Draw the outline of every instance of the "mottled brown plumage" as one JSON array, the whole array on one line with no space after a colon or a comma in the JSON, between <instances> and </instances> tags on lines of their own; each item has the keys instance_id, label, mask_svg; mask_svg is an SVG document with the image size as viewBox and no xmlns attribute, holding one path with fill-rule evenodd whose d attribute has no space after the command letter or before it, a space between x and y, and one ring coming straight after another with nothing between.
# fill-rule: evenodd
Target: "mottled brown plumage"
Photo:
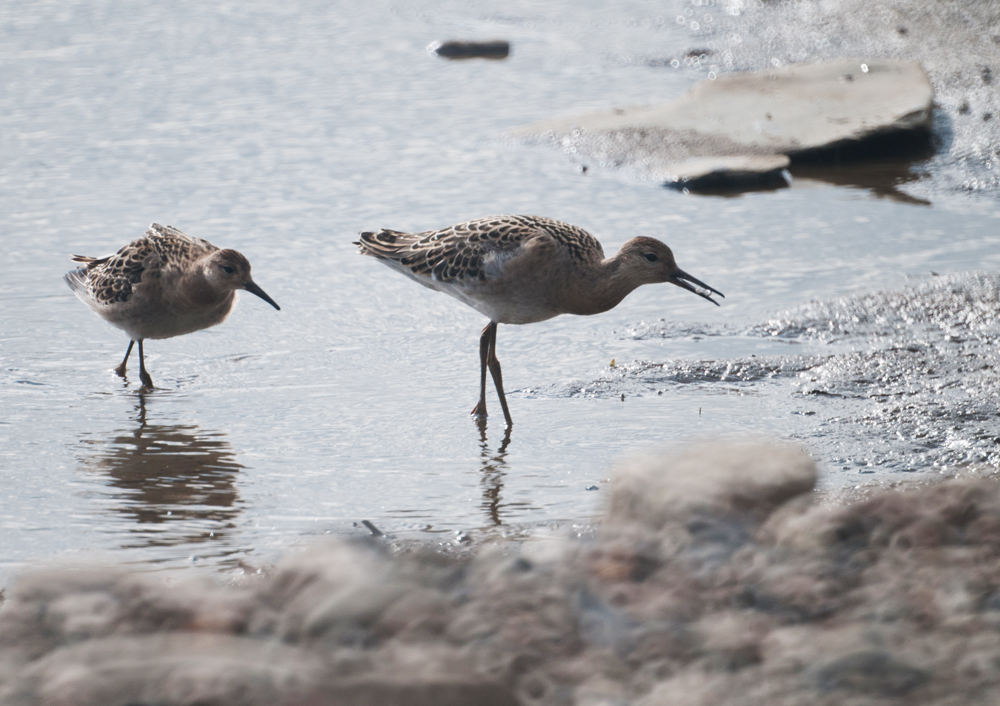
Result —
<instances>
[{"instance_id":1,"label":"mottled brown plumage","mask_svg":"<svg viewBox=\"0 0 1000 706\"><path fill-rule=\"evenodd\" d=\"M132 295L133 285L140 284L144 272L148 271L147 280L151 277L159 277L165 272L182 272L187 263L195 261L220 249L207 241L186 235L174 227L152 224L144 237L138 239L121 248L115 255L99 258L75 255L70 259L87 265L75 272L83 272L81 284L93 302L104 305L127 302ZM77 286L70 284L76 292Z\"/></svg>"},{"instance_id":2,"label":"mottled brown plumage","mask_svg":"<svg viewBox=\"0 0 1000 706\"><path fill-rule=\"evenodd\" d=\"M601 245L595 238L581 228L547 218L531 216L498 216L473 220L443 229L414 234L384 229L380 231L361 233L362 252L399 263L414 275L429 276L439 282L486 281L488 264L516 251L528 240L544 235L549 237L572 258L582 262L599 261L604 257Z\"/></svg>"},{"instance_id":3,"label":"mottled brown plumage","mask_svg":"<svg viewBox=\"0 0 1000 706\"><path fill-rule=\"evenodd\" d=\"M66 274L64 279L82 301L104 319L127 332L131 340L124 359L115 371L124 377L129 355L135 342L139 342L140 378L144 385L152 387L152 381L144 367L143 340L147 338L166 338L193 332L223 322L235 305L235 290L244 289L258 295L277 309L278 305L251 280L250 264L244 256L235 250L221 249L202 239L191 237L172 227L152 224L145 235L122 248L114 255L102 258L72 256L83 266Z\"/></svg>"},{"instance_id":4,"label":"mottled brown plumage","mask_svg":"<svg viewBox=\"0 0 1000 706\"><path fill-rule=\"evenodd\" d=\"M481 336L481 396L473 414L485 417L485 369L490 368L507 423L512 423L503 391L500 365L495 356L496 327L500 323L524 324L540 321L562 314L592 315L612 308L639 285L667 281L714 302L710 294L724 295L679 269L668 246L655 239L641 236L628 240L614 257L606 258L598 240L577 226L542 217L510 215L478 219L439 230L411 234L392 230L362 232L358 244L361 254L373 256L425 286L451 294L491 319Z\"/></svg>"}]
</instances>

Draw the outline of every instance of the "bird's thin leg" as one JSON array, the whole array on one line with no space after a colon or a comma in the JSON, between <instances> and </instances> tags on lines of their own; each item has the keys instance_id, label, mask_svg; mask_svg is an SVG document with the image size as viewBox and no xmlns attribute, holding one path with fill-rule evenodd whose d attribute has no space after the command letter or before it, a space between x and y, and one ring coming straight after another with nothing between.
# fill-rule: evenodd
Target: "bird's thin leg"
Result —
<instances>
[{"instance_id":1,"label":"bird's thin leg","mask_svg":"<svg viewBox=\"0 0 1000 706\"><path fill-rule=\"evenodd\" d=\"M119 377L126 377L126 365L135 342L134 340L130 340L125 356L123 360L120 365L115 368L114 371Z\"/></svg>"},{"instance_id":2,"label":"bird's thin leg","mask_svg":"<svg viewBox=\"0 0 1000 706\"><path fill-rule=\"evenodd\" d=\"M487 415L485 395L486 383L486 376L488 364L488 357L490 341L490 330L493 325L492 323L483 329L480 342L481 372L480 398L478 403L471 413L474 417L485 418Z\"/></svg>"},{"instance_id":3,"label":"bird's thin leg","mask_svg":"<svg viewBox=\"0 0 1000 706\"><path fill-rule=\"evenodd\" d=\"M512 427L512 419L508 407L503 387L501 367L495 352L496 347L497 323L494 322L489 325L490 332L488 364L498 395L504 415L506 423L508 427Z\"/></svg>"},{"instance_id":4,"label":"bird's thin leg","mask_svg":"<svg viewBox=\"0 0 1000 706\"><path fill-rule=\"evenodd\" d=\"M140 363L140 379L143 385L149 388L154 388L153 382L144 365L143 341L141 338L138 342L138 347Z\"/></svg>"}]
</instances>

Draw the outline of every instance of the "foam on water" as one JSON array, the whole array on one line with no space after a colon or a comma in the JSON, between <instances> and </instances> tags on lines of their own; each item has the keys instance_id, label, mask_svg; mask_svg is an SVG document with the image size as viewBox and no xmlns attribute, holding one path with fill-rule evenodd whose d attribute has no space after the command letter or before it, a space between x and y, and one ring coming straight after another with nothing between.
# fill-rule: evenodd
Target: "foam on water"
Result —
<instances>
[{"instance_id":1,"label":"foam on water","mask_svg":"<svg viewBox=\"0 0 1000 706\"><path fill-rule=\"evenodd\" d=\"M664 394L692 384L717 390L720 385L768 398L774 404L813 418L815 428L794 435L820 447L834 438L836 450L826 449L832 464L851 458L849 466L904 471L951 470L979 465L997 468L1000 464L1000 412L995 401L1000 397L1000 275L966 275L930 278L900 291L876 292L824 302L815 302L742 329L729 325L712 327L677 324L649 324L629 330L631 338L711 336L777 339L809 350L800 355L755 356L730 360L642 362L619 366L607 376L583 386L581 393L606 396Z\"/></svg>"}]
</instances>

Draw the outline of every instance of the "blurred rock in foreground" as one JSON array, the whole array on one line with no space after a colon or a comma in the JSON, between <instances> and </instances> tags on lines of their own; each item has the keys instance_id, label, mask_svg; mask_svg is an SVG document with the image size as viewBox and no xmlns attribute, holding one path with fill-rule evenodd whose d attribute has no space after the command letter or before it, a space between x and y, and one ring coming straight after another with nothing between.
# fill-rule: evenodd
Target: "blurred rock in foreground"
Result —
<instances>
[{"instance_id":1,"label":"blurred rock in foreground","mask_svg":"<svg viewBox=\"0 0 1000 706\"><path fill-rule=\"evenodd\" d=\"M848 507L823 506L814 499L815 466L807 455L789 447L746 444L706 448L631 461L619 472L606 520L594 540L568 540L554 552L534 546L483 548L469 556L453 557L420 548L393 556L379 541L327 543L291 556L266 577L238 589L191 581L168 585L158 577L107 570L52 571L23 577L0 609L0 703L95 706L228 704L314 706L368 704L595 704L733 704L990 704L1000 700L1000 489L995 480L948 480L932 486L876 492Z\"/></svg>"}]
</instances>

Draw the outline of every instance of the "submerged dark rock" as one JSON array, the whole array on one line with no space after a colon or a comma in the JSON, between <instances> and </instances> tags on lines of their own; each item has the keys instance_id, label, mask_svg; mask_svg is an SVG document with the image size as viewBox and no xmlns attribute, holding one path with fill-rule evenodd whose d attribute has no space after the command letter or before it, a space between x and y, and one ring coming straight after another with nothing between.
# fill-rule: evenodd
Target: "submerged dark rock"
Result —
<instances>
[{"instance_id":1,"label":"submerged dark rock","mask_svg":"<svg viewBox=\"0 0 1000 706\"><path fill-rule=\"evenodd\" d=\"M728 191L746 189L761 190L771 188L782 188L790 185L791 177L787 170L791 162L787 155L739 156L707 157L693 158L669 167L670 171L667 179L663 185L670 188L703 191Z\"/></svg>"}]
</instances>

